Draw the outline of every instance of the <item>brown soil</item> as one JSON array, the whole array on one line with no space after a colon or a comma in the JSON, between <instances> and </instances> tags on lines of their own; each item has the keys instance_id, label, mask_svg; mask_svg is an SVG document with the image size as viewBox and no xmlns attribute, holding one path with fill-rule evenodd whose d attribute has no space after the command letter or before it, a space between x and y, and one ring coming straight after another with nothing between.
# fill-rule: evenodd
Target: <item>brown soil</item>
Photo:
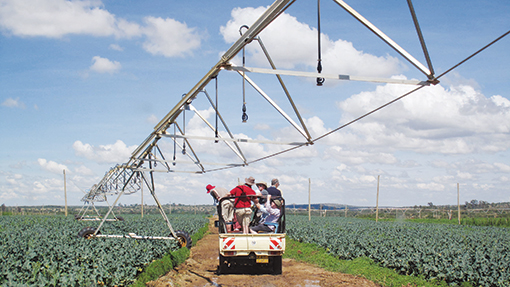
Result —
<instances>
[{"instance_id":1,"label":"brown soil","mask_svg":"<svg viewBox=\"0 0 510 287\"><path fill-rule=\"evenodd\" d=\"M209 233L202 239L195 246L191 248L190 257L185 262L157 280L147 283L147 286L155 287L178 286L254 286L258 287L275 286L307 286L311 287L322 286L381 286L366 279L351 275L327 271L312 265L290 259L283 259L283 271L281 275L255 274L239 274L217 275L218 261L218 232L212 220L209 227Z\"/></svg>"}]
</instances>

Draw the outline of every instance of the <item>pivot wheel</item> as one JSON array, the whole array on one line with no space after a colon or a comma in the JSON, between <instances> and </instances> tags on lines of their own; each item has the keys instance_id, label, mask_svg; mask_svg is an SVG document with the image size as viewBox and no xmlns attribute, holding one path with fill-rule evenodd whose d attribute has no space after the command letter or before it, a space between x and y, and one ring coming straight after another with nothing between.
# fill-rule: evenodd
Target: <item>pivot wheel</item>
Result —
<instances>
[{"instance_id":1,"label":"pivot wheel","mask_svg":"<svg viewBox=\"0 0 510 287\"><path fill-rule=\"evenodd\" d=\"M190 249L192 245L192 240L189 234L185 231L176 231L175 233L177 242L181 248L184 247Z\"/></svg>"},{"instance_id":2,"label":"pivot wheel","mask_svg":"<svg viewBox=\"0 0 510 287\"><path fill-rule=\"evenodd\" d=\"M92 227L85 227L87 228L83 228L78 234L78 237L88 239L90 239L94 237L94 234L96 230L96 228ZM96 233L99 234L100 234L100 232Z\"/></svg>"}]
</instances>

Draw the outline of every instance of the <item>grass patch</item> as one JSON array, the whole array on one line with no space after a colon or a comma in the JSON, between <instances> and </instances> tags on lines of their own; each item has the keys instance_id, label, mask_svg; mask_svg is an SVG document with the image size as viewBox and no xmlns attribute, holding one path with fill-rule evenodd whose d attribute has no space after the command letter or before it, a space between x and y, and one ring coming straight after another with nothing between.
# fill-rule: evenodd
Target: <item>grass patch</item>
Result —
<instances>
[{"instance_id":1,"label":"grass patch","mask_svg":"<svg viewBox=\"0 0 510 287\"><path fill-rule=\"evenodd\" d=\"M426 287L449 286L444 282L431 282L419 277L400 275L394 270L382 267L373 262L371 259L364 257L351 260L341 260L328 253L327 251L313 244L307 243L302 243L286 238L286 250L284 256L286 258L292 258L299 261L310 263L330 271L343 273L363 277L376 283L381 285L390 287L397 286L422 286ZM471 286L462 284L462 286Z\"/></svg>"},{"instance_id":2,"label":"grass patch","mask_svg":"<svg viewBox=\"0 0 510 287\"><path fill-rule=\"evenodd\" d=\"M167 253L163 258L154 261L146 267L144 271L138 276L136 281L130 286L134 287L145 287L147 282L152 281L167 273L169 271L182 263L189 257L190 253L189 249L185 248L181 248L175 251ZM198 241L202 239L207 232L209 223L207 223L191 236L192 241L192 245L195 246Z\"/></svg>"}]
</instances>

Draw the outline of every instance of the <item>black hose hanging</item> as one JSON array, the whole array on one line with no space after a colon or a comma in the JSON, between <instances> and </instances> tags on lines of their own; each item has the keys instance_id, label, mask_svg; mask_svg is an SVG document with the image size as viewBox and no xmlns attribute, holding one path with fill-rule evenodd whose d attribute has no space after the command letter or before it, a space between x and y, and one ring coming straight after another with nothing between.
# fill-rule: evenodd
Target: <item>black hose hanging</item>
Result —
<instances>
[{"instance_id":1,"label":"black hose hanging","mask_svg":"<svg viewBox=\"0 0 510 287\"><path fill-rule=\"evenodd\" d=\"M175 167L176 163L176 138L174 137L174 144L173 159L173 164ZM176 135L176 125L177 124L173 123L174 127L174 135L175 137Z\"/></svg>"},{"instance_id":2,"label":"black hose hanging","mask_svg":"<svg viewBox=\"0 0 510 287\"><path fill-rule=\"evenodd\" d=\"M320 74L322 71L322 67L321 60L322 62L321 55L321 30L320 21L321 17L320 12L320 0L318 0L317 8L318 14L318 57L317 72ZM325 81L325 79L321 77L317 77L316 81L317 85L318 86L322 86Z\"/></svg>"},{"instance_id":3,"label":"black hose hanging","mask_svg":"<svg viewBox=\"0 0 510 287\"><path fill-rule=\"evenodd\" d=\"M242 118L242 122L245 123L247 122L248 118L248 116L246 112L246 107L245 88L245 74L244 70L242 74L243 78L242 86L243 92L243 100L242 113L243 111ZM243 69L245 66L245 48L243 45L242 54L242 61ZM242 29L244 28L248 29L250 28L246 25L244 25L240 27L239 31L242 37Z\"/></svg>"}]
</instances>

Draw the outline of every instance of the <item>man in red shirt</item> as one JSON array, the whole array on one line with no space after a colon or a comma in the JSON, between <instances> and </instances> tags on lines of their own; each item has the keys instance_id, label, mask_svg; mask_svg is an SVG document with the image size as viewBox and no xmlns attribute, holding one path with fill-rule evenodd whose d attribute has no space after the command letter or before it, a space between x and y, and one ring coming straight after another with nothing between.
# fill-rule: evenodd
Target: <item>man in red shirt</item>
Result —
<instances>
[{"instance_id":1,"label":"man in red shirt","mask_svg":"<svg viewBox=\"0 0 510 287\"><path fill-rule=\"evenodd\" d=\"M249 234L249 224L251 220L251 214L252 212L251 207L251 203L252 199L256 204L258 202L255 191L250 187L255 184L255 180L252 176L248 178L245 178L245 184L237 186L229 192L230 194L236 197L235 199L234 206L237 220L242 226L243 234Z\"/></svg>"}]
</instances>

